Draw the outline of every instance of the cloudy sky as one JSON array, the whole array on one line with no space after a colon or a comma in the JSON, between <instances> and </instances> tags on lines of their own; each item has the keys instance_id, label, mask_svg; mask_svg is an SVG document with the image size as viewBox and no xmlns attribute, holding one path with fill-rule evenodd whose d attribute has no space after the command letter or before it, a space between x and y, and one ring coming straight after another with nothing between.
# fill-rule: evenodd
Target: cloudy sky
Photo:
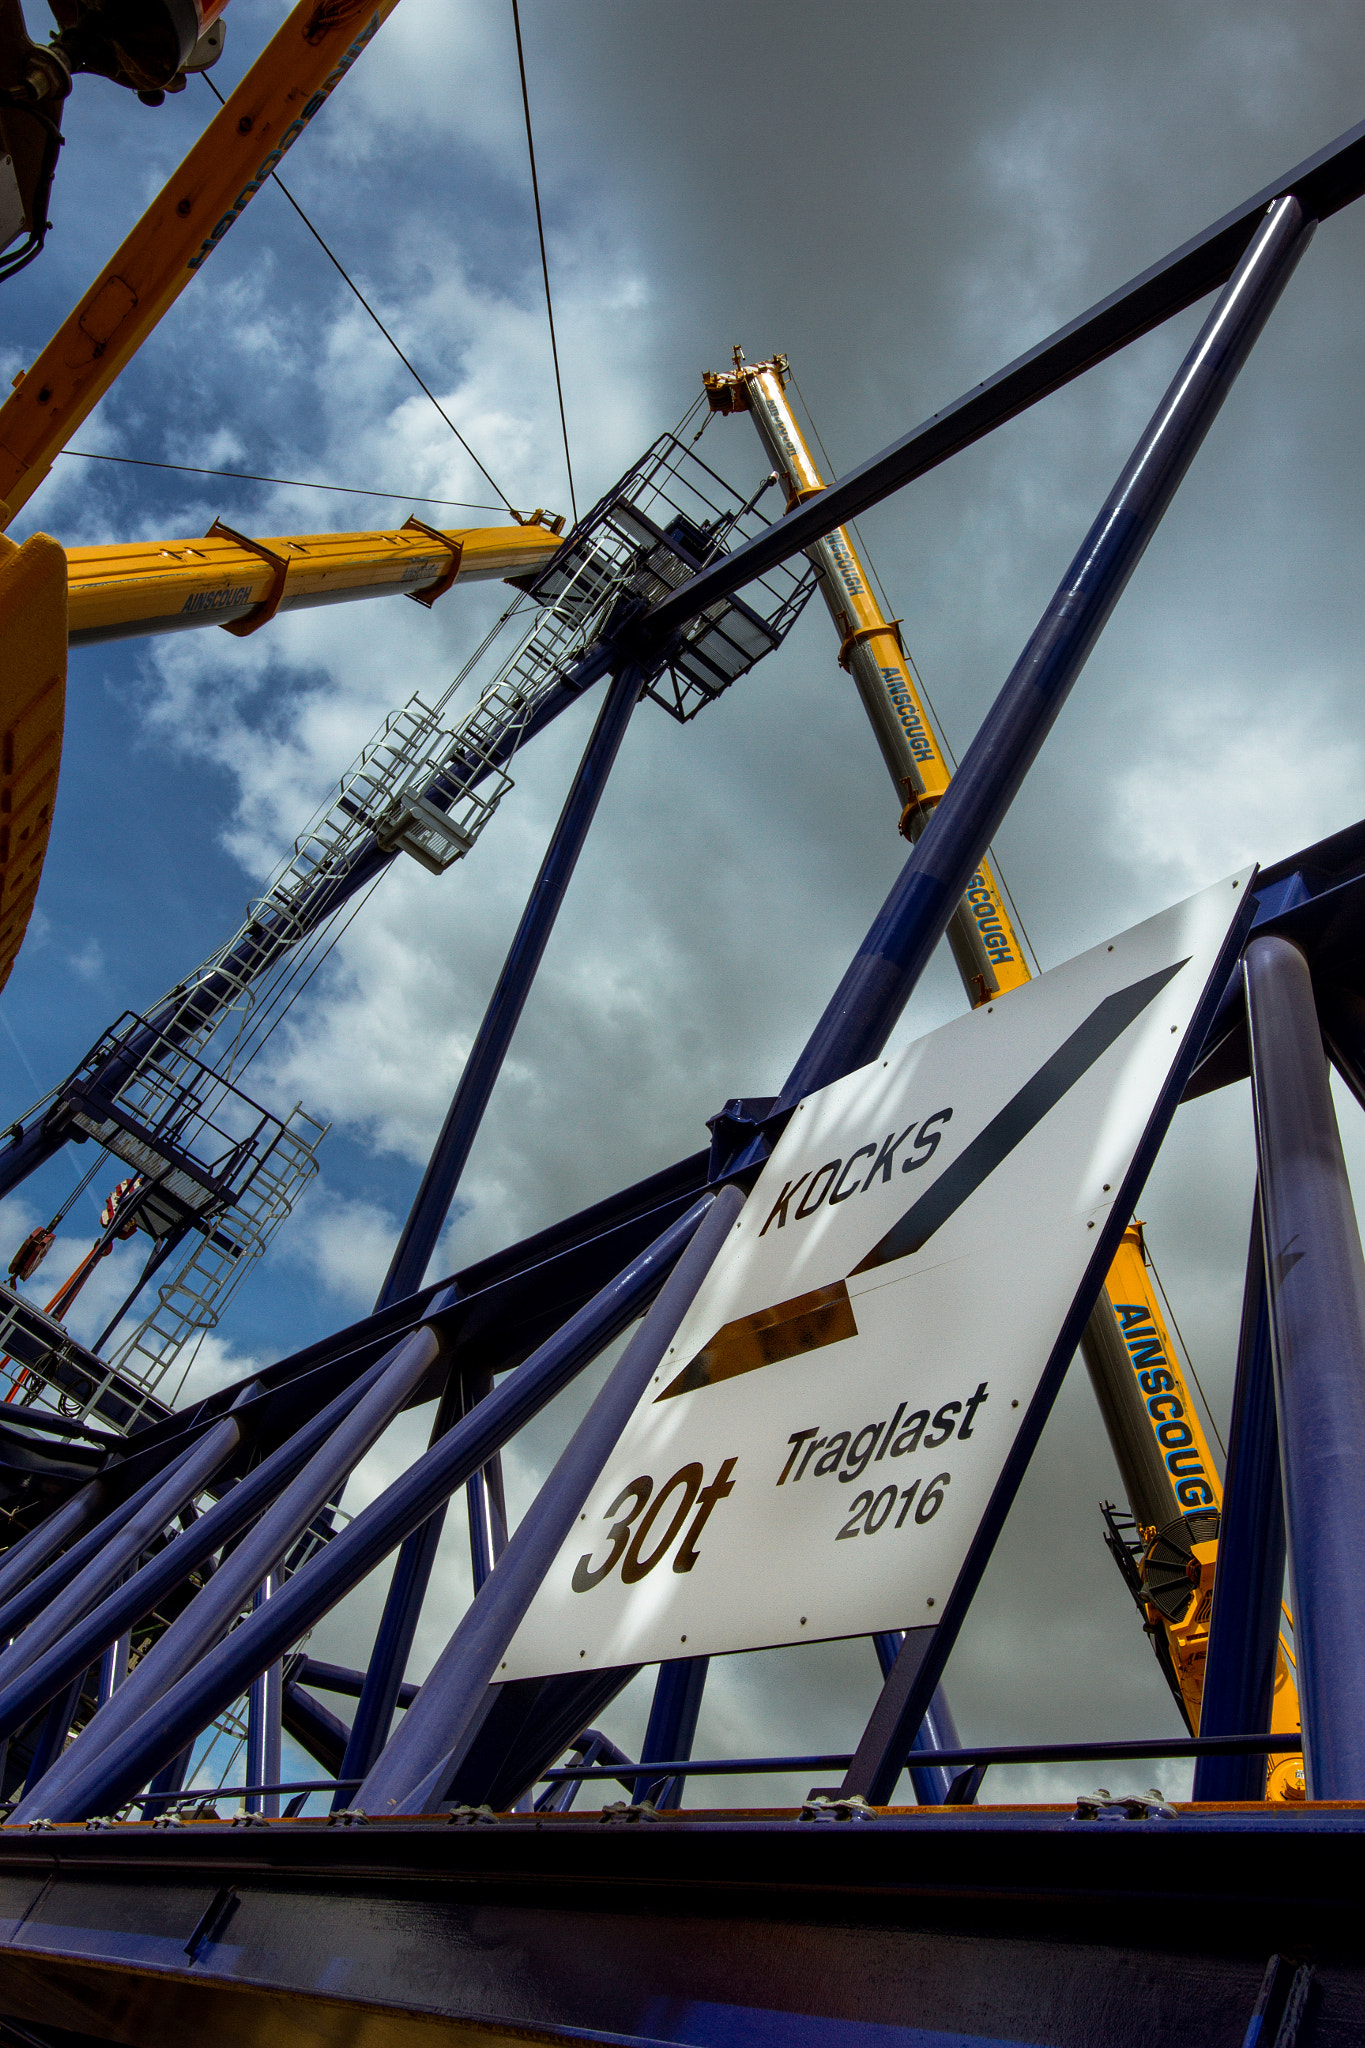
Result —
<instances>
[{"instance_id":1,"label":"cloudy sky","mask_svg":"<svg viewBox=\"0 0 1365 2048\"><path fill-rule=\"evenodd\" d=\"M953 5L524 3L523 19L578 500L586 505L693 402L702 369L784 349L834 468L848 469L1361 117L1359 12L1346 4ZM694 1149L726 1096L775 1090L901 862L892 796L822 612L810 611L784 649L685 731L648 704L636 715L433 1270L450 1270ZM1362 213L1324 225L1143 563L999 839L999 855L1043 965L1055 963L1251 859L1273 860L1365 811L1365 710L1360 689ZM144 1007L210 951L386 710L444 687L501 605L498 590L468 590L427 613L394 600L286 619L245 642L214 631L73 654L58 818L32 935L0 1005L7 1120L61 1076L120 1011ZM287 162L284 177L514 503L568 509L508 5L405 0ZM251 1071L255 1093L332 1119L318 1185L202 1353L189 1392L232 1377L369 1307L595 709L584 703L520 760L515 790L469 861L441 880L400 861ZM79 434L76 448L494 505L484 481L277 192L264 191ZM951 742L962 751L1198 325L1196 309L867 517L862 530ZM1095 1502L1120 1490L1080 1367L1064 1391L947 1676L963 1737L981 1741L1179 1733L1174 1709L1100 1540ZM0 374L26 365L213 112L201 81L153 112L99 80L77 82L46 254L4 293ZM1252 1184L1246 1087L1182 1111L1143 1201L1152 1247L1220 1428L1225 1424ZM15 526L79 543L202 534L214 516L261 535L357 528L407 507L64 458ZM858 1641L713 1665L697 1753L851 1746L876 1690L871 1648ZM452 1525L410 1675L425 1671L468 1597L463 1537ZM586 1383L531 1429L507 1459L514 1504L524 1505L587 1396ZM235 82L285 11L270 0L233 0L219 85ZM66 1197L75 1170L66 1156L4 1205L3 1249ZM318 1629L320 1652L362 1662L383 1578ZM407 1418L376 1451L346 1497L363 1505L421 1441L425 1418ZM703 451L750 489L762 472L748 425L715 422ZM947 957L925 977L899 1042L963 1007ZM1086 1772L997 1773L996 1796L1068 1796ZM42 1279L62 1277L94 1228L78 1206ZM637 1741L649 1694L637 1684L608 1725ZM115 1300L120 1257L104 1266L75 1327ZM1349 1105L1347 1151L1365 1169Z\"/></svg>"}]
</instances>

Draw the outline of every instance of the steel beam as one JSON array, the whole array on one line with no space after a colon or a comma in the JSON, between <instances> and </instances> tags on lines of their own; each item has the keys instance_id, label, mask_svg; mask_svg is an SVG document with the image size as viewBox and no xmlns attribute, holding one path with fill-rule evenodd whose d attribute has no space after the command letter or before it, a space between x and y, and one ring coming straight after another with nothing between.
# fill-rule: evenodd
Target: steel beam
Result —
<instances>
[{"instance_id":1,"label":"steel beam","mask_svg":"<svg viewBox=\"0 0 1365 2048\"><path fill-rule=\"evenodd\" d=\"M99 1759L142 1715L156 1720L156 1702L218 1642L300 1535L404 1405L440 1353L440 1338L425 1325L396 1348L382 1374L225 1559L203 1588L162 1635L49 1773L54 1801L66 1782L98 1768ZM158 1766L200 1731L196 1726L172 1744ZM255 1618L264 1622L279 1600L262 1604Z\"/></svg>"},{"instance_id":2,"label":"steel beam","mask_svg":"<svg viewBox=\"0 0 1365 2048\"><path fill-rule=\"evenodd\" d=\"M42 1570L68 1545L81 1535L99 1515L107 1497L107 1482L96 1477L89 1481L8 1549L0 1563L0 1607Z\"/></svg>"},{"instance_id":3,"label":"steel beam","mask_svg":"<svg viewBox=\"0 0 1365 2048\"><path fill-rule=\"evenodd\" d=\"M792 1107L803 1096L878 1056L1120 596L1314 230L1295 199L1286 197L1269 210L1159 406L966 754L779 1096L778 1110Z\"/></svg>"},{"instance_id":4,"label":"steel beam","mask_svg":"<svg viewBox=\"0 0 1365 2048\"><path fill-rule=\"evenodd\" d=\"M363 1780L387 1741L446 1516L447 1503L443 1502L420 1528L406 1538L399 1550L338 1775L342 1779ZM467 1410L463 1374L453 1371L433 1422L428 1447L437 1443ZM336 1811L350 1804L350 1788L337 1791L332 1805Z\"/></svg>"},{"instance_id":5,"label":"steel beam","mask_svg":"<svg viewBox=\"0 0 1365 2048\"><path fill-rule=\"evenodd\" d=\"M279 1784L281 1773L283 1668L278 1658L253 1680L248 1692L248 1726L246 1756L246 1782L256 1785ZM245 1800L246 1811L279 1818L279 1793L250 1793ZM268 1575L252 1598L253 1611L259 1609L277 1591L274 1573Z\"/></svg>"},{"instance_id":6,"label":"steel beam","mask_svg":"<svg viewBox=\"0 0 1365 2048\"><path fill-rule=\"evenodd\" d=\"M127 1675L127 1631L220 1548L242 1532L291 1479L384 1370L381 1362L333 1401L137 1572L112 1592L0 1692L0 1742L24 1726L34 1713L103 1651L111 1657L107 1679L102 1671L100 1705L104 1704Z\"/></svg>"},{"instance_id":7,"label":"steel beam","mask_svg":"<svg viewBox=\"0 0 1365 2048\"><path fill-rule=\"evenodd\" d=\"M1314 231L1292 196L1272 205L1177 374L959 768L778 1098L782 1107L877 1057L1093 646ZM1054 1354L936 1629L911 1630L885 1684L842 1788L882 1804L890 1797L1055 1392L1060 1370ZM1196 1018L1187 1058L1195 1059L1221 988ZM1099 1237L1103 1247L1112 1231L1112 1218ZM1080 1303L1088 1316L1095 1295Z\"/></svg>"},{"instance_id":8,"label":"steel beam","mask_svg":"<svg viewBox=\"0 0 1365 2048\"><path fill-rule=\"evenodd\" d=\"M1261 1215L1257 1197L1248 1254L1212 1612L1198 1733L1205 1737L1270 1730L1285 1563L1285 1541ZM1196 1765L1193 1792L1195 1801L1258 1800L1265 1795L1266 1757L1203 1756Z\"/></svg>"},{"instance_id":9,"label":"steel beam","mask_svg":"<svg viewBox=\"0 0 1365 2048\"><path fill-rule=\"evenodd\" d=\"M627 663L611 682L458 1085L376 1303L378 1311L420 1287L539 966L633 710L640 697L643 679L639 668Z\"/></svg>"},{"instance_id":10,"label":"steel beam","mask_svg":"<svg viewBox=\"0 0 1365 2048\"><path fill-rule=\"evenodd\" d=\"M338 1533L322 1551L288 1579L275 1598L237 1627L124 1732L52 1792L51 1818L82 1818L110 1810L137 1792L147 1779L239 1695L254 1676L294 1643L400 1543L649 1305L712 1204L705 1196L631 1263L466 1418ZM134 1682L134 1673L103 1712L112 1716Z\"/></svg>"},{"instance_id":11,"label":"steel beam","mask_svg":"<svg viewBox=\"0 0 1365 2048\"><path fill-rule=\"evenodd\" d=\"M640 1758L641 1765L690 1757L709 1667L708 1657L667 1661L660 1666ZM658 1809L681 1807L686 1778L679 1773L661 1778L644 1772L635 1779L633 1798L638 1803L648 1800Z\"/></svg>"},{"instance_id":12,"label":"steel beam","mask_svg":"<svg viewBox=\"0 0 1365 2048\"><path fill-rule=\"evenodd\" d=\"M0 1657L0 1689L21 1674L120 1582L142 1553L202 1490L245 1440L247 1433L241 1418L233 1413L210 1427L155 1484L144 1488L140 1506L56 1595L44 1604Z\"/></svg>"},{"instance_id":13,"label":"steel beam","mask_svg":"<svg viewBox=\"0 0 1365 2048\"><path fill-rule=\"evenodd\" d=\"M1365 1574L1365 1267L1307 963L1299 949L1280 937L1253 939L1244 961L1280 1456L1294 1617L1307 1795L1311 1799L1365 1799L1365 1609L1359 1593Z\"/></svg>"}]
</instances>

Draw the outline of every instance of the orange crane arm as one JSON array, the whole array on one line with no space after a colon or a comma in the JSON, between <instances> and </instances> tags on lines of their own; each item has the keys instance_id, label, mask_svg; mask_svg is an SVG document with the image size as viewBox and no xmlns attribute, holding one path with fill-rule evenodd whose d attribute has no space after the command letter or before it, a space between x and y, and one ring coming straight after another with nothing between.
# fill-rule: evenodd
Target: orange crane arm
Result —
<instances>
[{"instance_id":1,"label":"orange crane arm","mask_svg":"<svg viewBox=\"0 0 1365 2048\"><path fill-rule=\"evenodd\" d=\"M203 538L117 544L67 549L69 637L73 645L219 625L242 634L265 624L275 613L402 592L430 605L453 583L537 575L560 547L556 521L537 513L534 524L442 531L412 521L396 530L249 539L219 525Z\"/></svg>"},{"instance_id":2,"label":"orange crane arm","mask_svg":"<svg viewBox=\"0 0 1365 2048\"><path fill-rule=\"evenodd\" d=\"M0 407L0 528L7 527L46 476L55 458L285 155L396 5L398 0L301 0L85 295Z\"/></svg>"}]
</instances>

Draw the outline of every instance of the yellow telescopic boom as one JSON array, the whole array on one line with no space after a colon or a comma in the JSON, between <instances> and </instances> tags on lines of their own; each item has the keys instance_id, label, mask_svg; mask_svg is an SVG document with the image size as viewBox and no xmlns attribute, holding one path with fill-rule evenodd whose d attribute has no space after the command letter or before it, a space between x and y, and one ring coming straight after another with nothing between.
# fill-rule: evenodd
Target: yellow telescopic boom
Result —
<instances>
[{"instance_id":1,"label":"yellow telescopic boom","mask_svg":"<svg viewBox=\"0 0 1365 2048\"><path fill-rule=\"evenodd\" d=\"M443 531L410 519L405 527L381 531L256 539L235 533L218 522L203 538L68 549L68 619L71 646L218 625L240 635L256 631L278 613L399 593L431 606L453 583L536 575L557 551L562 521L537 513L532 524Z\"/></svg>"},{"instance_id":2,"label":"yellow telescopic boom","mask_svg":"<svg viewBox=\"0 0 1365 2048\"><path fill-rule=\"evenodd\" d=\"M1191 1729L1198 1728L1209 1633L1221 1485L1195 1402L1191 1399L1148 1268L1140 1223L1126 1231L1081 1344L1144 1551L1142 1590L1148 1625L1169 1653L1169 1670ZM900 829L915 839L949 783L950 770L903 647L898 624L883 617L851 534L841 527L808 550L840 639L840 661L857 685L888 770L904 803ZM712 412L748 412L792 507L825 487L786 395L787 358L748 365L737 347L732 371L703 377ZM1005 899L989 863L982 861L948 934L969 1001L978 1007L1031 979ZM1297 1696L1282 1643L1271 1718L1275 1731L1299 1729ZM1296 1757L1270 1758L1267 1798L1302 1798L1302 1772Z\"/></svg>"},{"instance_id":3,"label":"yellow telescopic boom","mask_svg":"<svg viewBox=\"0 0 1365 2048\"><path fill-rule=\"evenodd\" d=\"M902 805L902 831L912 840L918 837L951 778L947 760L927 713L903 647L898 622L885 619L871 591L869 579L847 530L841 527L806 551L819 573L820 589L840 637L839 661L854 679ZM704 383L713 412L748 411L787 496L788 510L825 487L785 396L786 358L748 366L736 348L734 371L721 375L706 373ZM948 938L973 1007L1031 978L1001 892L989 863L983 861L952 921Z\"/></svg>"}]
</instances>

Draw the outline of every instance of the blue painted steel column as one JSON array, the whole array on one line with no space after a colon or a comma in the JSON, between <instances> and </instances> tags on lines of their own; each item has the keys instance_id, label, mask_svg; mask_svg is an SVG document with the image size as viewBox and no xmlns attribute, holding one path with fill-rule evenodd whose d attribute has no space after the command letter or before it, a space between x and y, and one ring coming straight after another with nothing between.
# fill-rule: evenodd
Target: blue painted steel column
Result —
<instances>
[{"instance_id":1,"label":"blue painted steel column","mask_svg":"<svg viewBox=\"0 0 1365 2048\"><path fill-rule=\"evenodd\" d=\"M440 1354L441 1339L425 1324L395 1347L384 1372L218 1568L52 1769L52 1793L83 1772L142 1715L155 1715L157 1700L226 1633L268 1574L281 1562L294 1542L417 1389ZM158 1759L162 1764L199 1731L197 1726ZM275 1601L262 1606L256 1619L264 1621Z\"/></svg>"},{"instance_id":2,"label":"blue painted steel column","mask_svg":"<svg viewBox=\"0 0 1365 2048\"><path fill-rule=\"evenodd\" d=\"M47 1611L60 1593L93 1563L108 1553L121 1537L123 1531L164 1486L191 1454L193 1445L174 1462L162 1468L99 1521L0 1606L0 1642L14 1638L35 1619Z\"/></svg>"},{"instance_id":3,"label":"blue painted steel column","mask_svg":"<svg viewBox=\"0 0 1365 2048\"><path fill-rule=\"evenodd\" d=\"M1289 195L1273 202L1173 381L909 858L878 917L784 1086L778 1107L791 1107L804 1095L869 1061L880 1052L1110 614L1315 229ZM890 1798L951 1646L953 1630L942 1623L921 1636L913 1659L898 1655L842 1786L878 1805ZM950 1604L959 1624L974 1585L962 1578ZM978 1573L989 1552L977 1545Z\"/></svg>"},{"instance_id":4,"label":"blue painted steel column","mask_svg":"<svg viewBox=\"0 0 1365 2048\"><path fill-rule=\"evenodd\" d=\"M196 1497L243 1442L247 1433L241 1420L230 1413L216 1421L163 1476L139 1509L58 1595L30 1620L26 1628L0 1656L0 1687L14 1679L55 1643L123 1578L125 1571L135 1566L141 1552L158 1538L185 1505Z\"/></svg>"},{"instance_id":5,"label":"blue painted steel column","mask_svg":"<svg viewBox=\"0 0 1365 2048\"><path fill-rule=\"evenodd\" d=\"M911 1745L911 1759L919 1751L961 1748L962 1744L944 1688L939 1684ZM955 1774L945 1766L934 1765L917 1768L911 1763L909 1767L917 1804L944 1805ZM872 1639L884 1680L889 1676L903 1641L901 1631L877 1632Z\"/></svg>"},{"instance_id":6,"label":"blue painted steel column","mask_svg":"<svg viewBox=\"0 0 1365 2048\"><path fill-rule=\"evenodd\" d=\"M1210 1631L1199 1726L1201 1737L1263 1732L1270 1729L1286 1551L1261 1218L1258 1195L1248 1257ZM1195 1801L1258 1800L1265 1796L1266 1757L1204 1757L1196 1762L1193 1791Z\"/></svg>"},{"instance_id":7,"label":"blue painted steel column","mask_svg":"<svg viewBox=\"0 0 1365 2048\"><path fill-rule=\"evenodd\" d=\"M790 1108L806 1094L878 1057L1091 651L1312 233L1296 199L1288 196L1272 204L951 781L784 1087L776 1108Z\"/></svg>"},{"instance_id":8,"label":"blue painted steel column","mask_svg":"<svg viewBox=\"0 0 1365 2048\"><path fill-rule=\"evenodd\" d=\"M476 1732L496 1695L494 1681L500 1660L666 1350L685 1313L735 1223L746 1197L731 1185L721 1191L512 1538L501 1559L462 1620L353 1804L369 1814L430 1811L438 1804L464 1746Z\"/></svg>"},{"instance_id":9,"label":"blue painted steel column","mask_svg":"<svg viewBox=\"0 0 1365 2048\"><path fill-rule=\"evenodd\" d=\"M219 1549L239 1535L282 1489L382 1373L387 1361L383 1358L239 1482L184 1532L110 1593L16 1679L0 1689L0 1742L22 1728L39 1708L78 1675L101 1651L122 1652L122 1663L115 1662L107 1690L102 1671L100 1701L102 1707L127 1675L127 1630Z\"/></svg>"},{"instance_id":10,"label":"blue painted steel column","mask_svg":"<svg viewBox=\"0 0 1365 2048\"><path fill-rule=\"evenodd\" d=\"M419 1288L438 1239L612 767L641 690L641 670L628 664L611 682L485 1014L376 1303L376 1312ZM396 1563L340 1776L366 1777L385 1743L444 1524L444 1502L431 1522L405 1541ZM485 1474L480 1470L467 1481L475 1592L492 1566L499 1546ZM501 1507L501 1471L493 1479ZM335 1804L346 1805L349 1795L338 1793Z\"/></svg>"},{"instance_id":11,"label":"blue painted steel column","mask_svg":"<svg viewBox=\"0 0 1365 2048\"><path fill-rule=\"evenodd\" d=\"M641 1764L690 1757L709 1666L709 1657L668 1661L660 1666L640 1759ZM644 1774L636 1778L633 1795L637 1803L650 1798L657 1809L680 1807L686 1779L683 1773L663 1780Z\"/></svg>"},{"instance_id":12,"label":"blue painted steel column","mask_svg":"<svg viewBox=\"0 0 1365 2048\"><path fill-rule=\"evenodd\" d=\"M0 1564L0 1602L6 1602L92 1524L100 1513L108 1492L105 1480L93 1479L7 1550Z\"/></svg>"},{"instance_id":13,"label":"blue painted steel column","mask_svg":"<svg viewBox=\"0 0 1365 2048\"><path fill-rule=\"evenodd\" d=\"M104 1748L78 1750L105 1716L116 1715L143 1668L171 1637L168 1632L61 1761L64 1781L46 1794L46 1817L73 1820L111 1811L138 1792L148 1779L242 1693L255 1675L294 1643L374 1568L650 1305L713 1203L704 1195L598 1293L467 1416L288 1580L265 1608L247 1618ZM214 1576L213 1586L246 1547L244 1543Z\"/></svg>"},{"instance_id":14,"label":"blue painted steel column","mask_svg":"<svg viewBox=\"0 0 1365 2048\"><path fill-rule=\"evenodd\" d=\"M25 1781L25 1796L30 1797L62 1751L80 1700L85 1674L80 1674L62 1695L53 1700L41 1725Z\"/></svg>"},{"instance_id":15,"label":"blue painted steel column","mask_svg":"<svg viewBox=\"0 0 1365 2048\"><path fill-rule=\"evenodd\" d=\"M279 1784L281 1776L283 1663L277 1659L252 1681L248 1694L248 1730L246 1750L246 1783L251 1784ZM279 1793L261 1794L249 1794L245 1801L246 1810L272 1818L279 1817ZM276 1589L275 1575L271 1573L253 1595L252 1607L255 1612L271 1598Z\"/></svg>"},{"instance_id":16,"label":"blue painted steel column","mask_svg":"<svg viewBox=\"0 0 1365 2048\"><path fill-rule=\"evenodd\" d=\"M1307 961L1284 938L1253 939L1244 957L1274 1376L1308 1798L1365 1800L1365 1415L1365 1263L1335 1116Z\"/></svg>"},{"instance_id":17,"label":"blue painted steel column","mask_svg":"<svg viewBox=\"0 0 1365 2048\"><path fill-rule=\"evenodd\" d=\"M612 680L560 816L397 1247L375 1308L380 1309L418 1290L446 1219L452 1200L529 992L642 686L642 670L628 663Z\"/></svg>"}]
</instances>

